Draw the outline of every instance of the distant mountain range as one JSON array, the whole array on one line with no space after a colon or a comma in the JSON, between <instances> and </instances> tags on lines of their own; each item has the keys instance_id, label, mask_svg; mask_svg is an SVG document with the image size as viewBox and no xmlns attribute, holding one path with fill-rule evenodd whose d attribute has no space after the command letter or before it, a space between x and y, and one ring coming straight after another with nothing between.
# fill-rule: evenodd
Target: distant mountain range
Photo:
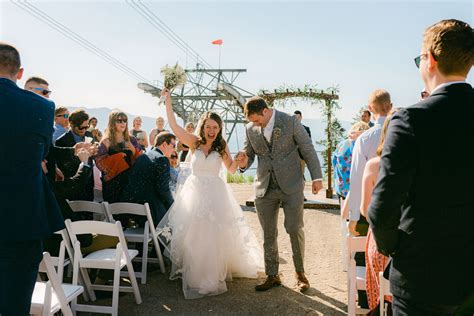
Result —
<instances>
[{"instance_id":1,"label":"distant mountain range","mask_svg":"<svg viewBox=\"0 0 474 316\"><path fill-rule=\"evenodd\" d=\"M310 127L313 141L317 141L327 137L324 131L326 124L322 119L304 119L303 124ZM107 127L108 117L112 109L105 107L101 107L99 108L82 108L88 113L90 117L97 117L99 129L102 131ZM237 151L239 147L242 147L245 139L245 133L244 126L242 125L237 128L237 133L232 138L229 144L232 152ZM155 126L155 118L145 116L141 116L142 120L142 127L148 134ZM132 126L132 120L137 116L127 113L129 124L129 130ZM347 131L350 127L352 123L345 121L341 121L343 126ZM78 108L72 107L68 107L71 112ZM167 125L165 128L169 128Z\"/></svg>"}]
</instances>

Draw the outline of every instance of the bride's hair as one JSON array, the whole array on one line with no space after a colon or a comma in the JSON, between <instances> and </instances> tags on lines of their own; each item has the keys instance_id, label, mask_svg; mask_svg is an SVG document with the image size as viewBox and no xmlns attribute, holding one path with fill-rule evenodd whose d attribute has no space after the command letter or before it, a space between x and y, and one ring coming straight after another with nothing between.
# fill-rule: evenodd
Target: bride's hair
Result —
<instances>
[{"instance_id":1,"label":"bride's hair","mask_svg":"<svg viewBox=\"0 0 474 316\"><path fill-rule=\"evenodd\" d=\"M211 112L207 112L202 115L200 119L199 140L196 142L195 147L198 148L202 145L206 144L206 140L205 135L204 128L207 120L210 119L214 121L218 124L220 130L218 134L213 142L211 146L211 151L216 151L222 156L224 156L226 148L226 142L222 135L223 123L221 117L217 113Z\"/></svg>"}]
</instances>

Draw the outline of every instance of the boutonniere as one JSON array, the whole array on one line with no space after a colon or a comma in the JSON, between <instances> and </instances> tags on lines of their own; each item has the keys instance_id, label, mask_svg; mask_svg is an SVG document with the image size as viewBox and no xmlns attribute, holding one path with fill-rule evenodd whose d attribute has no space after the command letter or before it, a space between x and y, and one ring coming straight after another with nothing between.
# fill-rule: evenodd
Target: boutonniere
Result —
<instances>
[{"instance_id":1,"label":"boutonniere","mask_svg":"<svg viewBox=\"0 0 474 316\"><path fill-rule=\"evenodd\" d=\"M273 130L273 139L275 140L279 138L281 134L281 129L279 127L275 127Z\"/></svg>"}]
</instances>

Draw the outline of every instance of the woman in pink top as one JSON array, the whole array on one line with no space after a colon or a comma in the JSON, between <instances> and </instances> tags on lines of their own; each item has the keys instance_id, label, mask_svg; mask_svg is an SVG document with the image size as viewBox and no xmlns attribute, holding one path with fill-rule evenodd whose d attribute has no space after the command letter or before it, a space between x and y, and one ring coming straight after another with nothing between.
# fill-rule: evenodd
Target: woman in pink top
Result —
<instances>
[{"instance_id":1,"label":"woman in pink top","mask_svg":"<svg viewBox=\"0 0 474 316\"><path fill-rule=\"evenodd\" d=\"M369 307L372 311L378 308L379 304L379 290L380 286L379 281L379 272L383 272L388 262L388 257L385 256L377 251L377 247L370 228L370 226L367 237L366 250L365 254L366 258L366 289ZM384 123L382 130L378 147L376 152L377 156L369 160L366 165L364 170L362 188L361 214L366 217L368 216L367 211L371 200L371 196L379 175L380 159L390 119L397 110L398 109L393 109L388 115ZM391 302L391 297L386 297L385 300Z\"/></svg>"}]
</instances>

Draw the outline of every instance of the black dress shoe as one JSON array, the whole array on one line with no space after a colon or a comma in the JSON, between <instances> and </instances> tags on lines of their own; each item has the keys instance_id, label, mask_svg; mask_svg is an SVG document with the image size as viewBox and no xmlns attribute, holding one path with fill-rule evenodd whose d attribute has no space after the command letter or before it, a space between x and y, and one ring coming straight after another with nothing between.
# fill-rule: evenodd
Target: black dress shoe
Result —
<instances>
[{"instance_id":1,"label":"black dress shoe","mask_svg":"<svg viewBox=\"0 0 474 316\"><path fill-rule=\"evenodd\" d=\"M281 281L279 276L277 275L273 275L275 276L267 276L267 278L264 283L260 284L255 286L255 290L258 291L266 291L274 287L281 285Z\"/></svg>"}]
</instances>

